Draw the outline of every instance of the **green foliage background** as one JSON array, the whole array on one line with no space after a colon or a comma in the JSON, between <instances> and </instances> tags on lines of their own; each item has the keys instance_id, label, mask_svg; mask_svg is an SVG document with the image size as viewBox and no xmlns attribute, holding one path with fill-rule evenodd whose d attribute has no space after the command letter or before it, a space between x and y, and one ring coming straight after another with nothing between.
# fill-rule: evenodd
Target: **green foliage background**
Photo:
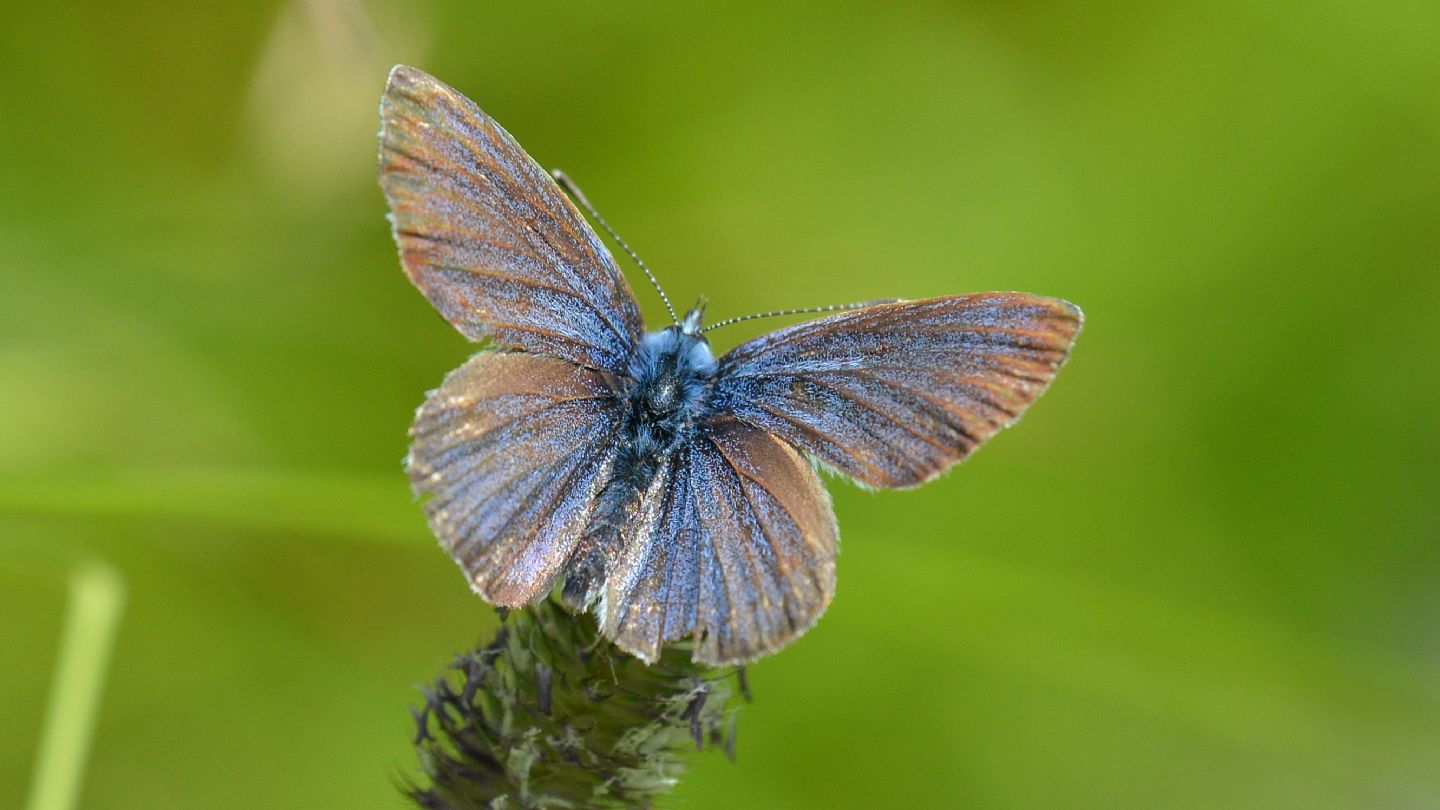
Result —
<instances>
[{"instance_id":1,"label":"green foliage background","mask_svg":"<svg viewBox=\"0 0 1440 810\"><path fill-rule=\"evenodd\" d=\"M712 316L876 297L1019 289L1069 297L1089 316L1070 366L1022 424L942 480L915 492L872 494L832 481L843 537L838 600L808 637L751 670L756 701L740 718L738 764L706 756L673 800L683 808L987 807L1433 807L1440 803L1440 327L1440 7L1430 2L1331 0L1302 4L1117 2L806 4L267 2L61 2L0 8L0 640L0 807L23 801L61 633L66 574L80 559L101 558L121 572L129 590L82 796L84 808L403 807L393 780L412 766L406 706L454 653L489 635L494 622L429 536L399 467L412 408L470 351L401 275L374 177L376 102L391 63L421 65L479 101L545 165L565 167L684 303L707 293ZM775 322L717 333L721 350ZM662 310L631 273L647 314Z\"/></svg>"}]
</instances>

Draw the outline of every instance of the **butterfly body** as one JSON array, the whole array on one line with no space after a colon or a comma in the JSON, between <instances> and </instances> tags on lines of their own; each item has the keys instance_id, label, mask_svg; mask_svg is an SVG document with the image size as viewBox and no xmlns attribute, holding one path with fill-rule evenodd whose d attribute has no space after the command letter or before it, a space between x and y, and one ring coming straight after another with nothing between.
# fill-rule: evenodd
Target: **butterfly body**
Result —
<instances>
[{"instance_id":1,"label":"butterfly body","mask_svg":"<svg viewBox=\"0 0 1440 810\"><path fill-rule=\"evenodd\" d=\"M762 336L715 357L700 329L701 306L673 325L647 333L633 294L607 250L564 192L497 123L462 95L422 71L398 65L391 73L381 105L380 174L404 271L447 321L470 339L495 343L452 372L417 411L406 469L433 531L478 595L497 606L518 607L546 598L560 581L568 606L596 611L602 635L647 662L657 659L664 644L689 638L695 660L715 665L749 661L782 648L813 625L834 597L838 528L817 465L879 490L918 486L951 467L1022 415L1062 367L1083 320L1079 308L1063 300L1024 293L995 292L863 305Z\"/></svg>"},{"instance_id":2,"label":"butterfly body","mask_svg":"<svg viewBox=\"0 0 1440 810\"><path fill-rule=\"evenodd\" d=\"M618 442L618 452L611 479L599 496L594 514L568 568L563 597L572 608L585 608L596 600L605 573L622 549L621 531L645 490L651 485L660 467L681 445L694 440L708 411L708 402L717 364L699 327L701 307L695 307L680 324L649 333L642 340L628 365L628 374L620 380L616 398L624 414Z\"/></svg>"}]
</instances>

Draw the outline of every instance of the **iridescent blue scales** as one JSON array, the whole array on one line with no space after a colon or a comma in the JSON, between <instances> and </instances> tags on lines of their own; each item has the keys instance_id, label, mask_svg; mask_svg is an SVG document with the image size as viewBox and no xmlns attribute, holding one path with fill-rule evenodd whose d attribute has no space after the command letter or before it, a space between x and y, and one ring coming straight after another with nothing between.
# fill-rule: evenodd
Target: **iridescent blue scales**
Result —
<instances>
[{"instance_id":1,"label":"iridescent blue scales","mask_svg":"<svg viewBox=\"0 0 1440 810\"><path fill-rule=\"evenodd\" d=\"M833 510L811 460L877 488L913 487L944 471L1021 415L1059 370L1082 323L1079 308L1058 299L1015 293L990 293L870 306L776 331L713 360L695 309L679 323L645 335L635 300L608 252L561 189L497 124L457 92L415 68L396 67L382 99L381 177L406 273L444 316L470 339L494 343L451 374L418 411L407 468L435 533L483 599L514 608L548 597L560 584L567 605L598 612L602 632L624 650L651 662L667 643L692 638L694 659L715 665L748 661L781 648L813 625L834 595L837 533Z\"/></svg>"},{"instance_id":2,"label":"iridescent blue scales","mask_svg":"<svg viewBox=\"0 0 1440 810\"><path fill-rule=\"evenodd\" d=\"M380 181L392 211L392 225L406 273L446 319L471 340L491 339L505 346L551 355L596 368L623 368L644 329L637 304L609 253L557 185L503 129L467 99L421 71L401 66L392 70L381 107Z\"/></svg>"},{"instance_id":3,"label":"iridescent blue scales","mask_svg":"<svg viewBox=\"0 0 1440 810\"><path fill-rule=\"evenodd\" d=\"M1044 391L1065 359L1081 322L1079 309L1061 300L1016 293L982 293L971 295L877 305L786 328L739 346L722 359L712 402L717 409L781 436L832 468L869 486L892 488L919 485L953 465L998 430L1010 424Z\"/></svg>"}]
</instances>

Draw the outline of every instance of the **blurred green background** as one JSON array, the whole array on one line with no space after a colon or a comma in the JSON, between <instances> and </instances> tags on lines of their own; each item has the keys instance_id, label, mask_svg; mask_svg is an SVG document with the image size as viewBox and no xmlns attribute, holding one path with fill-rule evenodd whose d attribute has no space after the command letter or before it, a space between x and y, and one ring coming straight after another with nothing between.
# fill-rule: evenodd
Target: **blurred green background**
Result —
<instances>
[{"instance_id":1,"label":"blurred green background","mask_svg":"<svg viewBox=\"0 0 1440 810\"><path fill-rule=\"evenodd\" d=\"M868 493L831 481L844 539L838 598L815 631L751 671L756 700L740 718L738 763L703 756L674 796L674 807L1422 808L1440 804L1440 7L1430 2L1327 0L1305 4L1110 2L830 4L503 4L336 0L226 4L149 2L5 4L0 17L0 341L0 807L24 801L62 638L69 575L90 560L117 571L127 591L80 801L85 808L404 807L393 782L412 768L407 707L450 656L491 633L494 621L429 535L400 468L412 409L471 350L400 273L374 174L377 99L393 62L417 64L479 101L543 164L567 169L684 304L707 293L713 316L877 297L1021 289L1071 298L1089 317L1069 367L1022 424L945 478L914 493ZM779 324L770 321L717 333L718 350ZM659 302L632 271L642 305L653 321Z\"/></svg>"}]
</instances>

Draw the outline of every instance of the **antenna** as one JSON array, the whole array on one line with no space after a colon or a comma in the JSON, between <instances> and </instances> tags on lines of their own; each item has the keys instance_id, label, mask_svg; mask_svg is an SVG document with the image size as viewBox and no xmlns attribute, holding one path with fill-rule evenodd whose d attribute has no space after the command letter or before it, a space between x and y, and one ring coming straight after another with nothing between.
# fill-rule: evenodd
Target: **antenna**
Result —
<instances>
[{"instance_id":1,"label":"antenna","mask_svg":"<svg viewBox=\"0 0 1440 810\"><path fill-rule=\"evenodd\" d=\"M575 182L560 169L553 169L551 174L558 184L587 212L632 259L640 268L659 294L674 324L680 322L667 295L650 269L598 212Z\"/></svg>"},{"instance_id":2,"label":"antenna","mask_svg":"<svg viewBox=\"0 0 1440 810\"><path fill-rule=\"evenodd\" d=\"M705 333L724 326L757 319L801 314L828 313L853 310L878 305L898 302L904 299L892 298L886 298L843 304L772 311L735 317L719 321L707 326L701 332Z\"/></svg>"}]
</instances>

